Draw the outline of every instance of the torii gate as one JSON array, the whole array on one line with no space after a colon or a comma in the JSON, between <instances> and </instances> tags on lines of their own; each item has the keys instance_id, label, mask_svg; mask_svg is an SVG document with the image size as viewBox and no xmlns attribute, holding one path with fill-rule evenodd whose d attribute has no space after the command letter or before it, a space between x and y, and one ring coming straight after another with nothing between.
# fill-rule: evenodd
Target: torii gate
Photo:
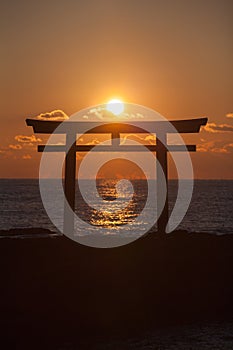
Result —
<instances>
[{"instance_id":1,"label":"torii gate","mask_svg":"<svg viewBox=\"0 0 233 350\"><path fill-rule=\"evenodd\" d=\"M96 146L90 145L76 145L77 134L95 134L111 134L112 145L106 145L98 146L98 152L103 152L107 151L116 152L140 152L145 150L145 146L150 152L156 152L156 156L161 166L164 173L166 185L168 181L167 152L181 152L183 151L196 152L196 145L167 145L167 134L174 133L174 128L177 133L198 133L201 127L207 124L207 118L170 121L160 121L134 122L132 126L130 123L114 123L88 122L89 130L85 132L87 122L79 121L48 121L32 119L26 119L26 124L33 127L34 133L50 134L55 133L66 134L66 144L72 145L66 154L65 159L65 179L64 190L67 201L74 212L75 208L75 191L76 169L76 152L88 152ZM156 145L145 145L144 147L132 145L119 145L120 134L147 133L149 129L152 134L156 134ZM169 219L168 210L168 194L166 194L165 204L161 214L158 220L158 232L164 232ZM50 145L52 146L38 145L38 152L43 152L46 146L46 151L51 152L66 152L66 145ZM66 216L64 211L64 230L73 230L74 219ZM157 181L159 181L162 175L157 166ZM161 195L160 188L158 188L157 200L159 205ZM169 125L172 125L172 132Z\"/></svg>"}]
</instances>

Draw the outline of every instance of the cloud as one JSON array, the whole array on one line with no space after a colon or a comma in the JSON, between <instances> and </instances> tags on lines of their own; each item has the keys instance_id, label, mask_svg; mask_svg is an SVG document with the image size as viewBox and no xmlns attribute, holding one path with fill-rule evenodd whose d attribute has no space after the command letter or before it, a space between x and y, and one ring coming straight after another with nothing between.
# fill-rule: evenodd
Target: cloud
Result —
<instances>
[{"instance_id":1,"label":"cloud","mask_svg":"<svg viewBox=\"0 0 233 350\"><path fill-rule=\"evenodd\" d=\"M90 109L87 111L86 110L86 114L81 117L83 120L96 121L102 121L100 120L106 121L113 122L111 121L116 121L116 119L113 119L114 115L113 113L108 110L107 110L105 105L101 105ZM124 117L124 121L128 120L139 121L144 118L143 114L139 113L129 113L125 112L121 114ZM120 123L120 118L119 121Z\"/></svg>"},{"instance_id":2,"label":"cloud","mask_svg":"<svg viewBox=\"0 0 233 350\"><path fill-rule=\"evenodd\" d=\"M207 125L203 127L202 126L202 131L203 130L207 131L205 132L216 133L233 132L233 126L228 124L220 124L220 125L213 123L207 123Z\"/></svg>"},{"instance_id":3,"label":"cloud","mask_svg":"<svg viewBox=\"0 0 233 350\"><path fill-rule=\"evenodd\" d=\"M143 136L136 134L128 134L122 137L121 143L122 145L127 144L127 140L133 140L140 143L144 144L155 145L155 143L156 139L154 135L148 134L150 135Z\"/></svg>"},{"instance_id":4,"label":"cloud","mask_svg":"<svg viewBox=\"0 0 233 350\"><path fill-rule=\"evenodd\" d=\"M216 148L218 147L214 148L211 150L211 152L216 153L229 153L227 149L225 147L221 148Z\"/></svg>"},{"instance_id":5,"label":"cloud","mask_svg":"<svg viewBox=\"0 0 233 350\"><path fill-rule=\"evenodd\" d=\"M42 141L40 138L36 138L35 135L28 136L22 135L16 135L15 138L16 141L23 143L28 143L32 144L38 142L42 142Z\"/></svg>"},{"instance_id":6,"label":"cloud","mask_svg":"<svg viewBox=\"0 0 233 350\"><path fill-rule=\"evenodd\" d=\"M77 143L79 145L97 145L103 142L109 141L111 140L106 140L102 138L102 135L98 135L98 137L92 138L90 135L86 134L87 135L83 135L83 137L78 138Z\"/></svg>"},{"instance_id":7,"label":"cloud","mask_svg":"<svg viewBox=\"0 0 233 350\"><path fill-rule=\"evenodd\" d=\"M214 141L209 141L211 142L203 142L202 144L198 144L196 147L197 152L207 152L211 150L214 146L215 142L214 144Z\"/></svg>"},{"instance_id":8,"label":"cloud","mask_svg":"<svg viewBox=\"0 0 233 350\"><path fill-rule=\"evenodd\" d=\"M101 142L96 138L94 139L93 140L86 143L84 144L87 145L97 145Z\"/></svg>"},{"instance_id":9,"label":"cloud","mask_svg":"<svg viewBox=\"0 0 233 350\"><path fill-rule=\"evenodd\" d=\"M25 155L24 156L23 154L22 159L27 160L31 159L32 158L31 155L27 154Z\"/></svg>"},{"instance_id":10,"label":"cloud","mask_svg":"<svg viewBox=\"0 0 233 350\"><path fill-rule=\"evenodd\" d=\"M223 144L222 141L210 141L208 142L207 142L197 145L197 152L208 152L217 153L228 154L232 152L233 150L233 143L228 143Z\"/></svg>"},{"instance_id":11,"label":"cloud","mask_svg":"<svg viewBox=\"0 0 233 350\"><path fill-rule=\"evenodd\" d=\"M0 150L0 154L2 157L6 157L10 155L12 155L12 151L8 148L10 147L1 147Z\"/></svg>"},{"instance_id":12,"label":"cloud","mask_svg":"<svg viewBox=\"0 0 233 350\"><path fill-rule=\"evenodd\" d=\"M151 145L155 144L156 140L156 137L153 135L150 134L146 136L144 140L147 141L151 142L149 143L151 144L153 144Z\"/></svg>"},{"instance_id":13,"label":"cloud","mask_svg":"<svg viewBox=\"0 0 233 350\"><path fill-rule=\"evenodd\" d=\"M229 118L233 118L233 113L230 113L226 114L226 117Z\"/></svg>"},{"instance_id":14,"label":"cloud","mask_svg":"<svg viewBox=\"0 0 233 350\"><path fill-rule=\"evenodd\" d=\"M224 147L225 150L226 148L227 152L228 153L229 153L233 151L233 143L228 143L230 144L226 144Z\"/></svg>"},{"instance_id":15,"label":"cloud","mask_svg":"<svg viewBox=\"0 0 233 350\"><path fill-rule=\"evenodd\" d=\"M18 144L14 145L15 144L10 144L8 147L11 149L15 150L19 150L22 149L22 146Z\"/></svg>"},{"instance_id":16,"label":"cloud","mask_svg":"<svg viewBox=\"0 0 233 350\"><path fill-rule=\"evenodd\" d=\"M60 110L54 110L54 111L43 113L42 113L36 117L37 119L42 120L60 121L66 120L69 119L69 118L64 111Z\"/></svg>"}]
</instances>

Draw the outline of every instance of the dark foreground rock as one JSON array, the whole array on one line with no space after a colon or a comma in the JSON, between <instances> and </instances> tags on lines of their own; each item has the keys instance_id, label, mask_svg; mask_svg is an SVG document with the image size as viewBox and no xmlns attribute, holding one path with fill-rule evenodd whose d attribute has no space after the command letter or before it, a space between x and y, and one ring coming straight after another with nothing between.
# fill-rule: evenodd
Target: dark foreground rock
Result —
<instances>
[{"instance_id":1,"label":"dark foreground rock","mask_svg":"<svg viewBox=\"0 0 233 350\"><path fill-rule=\"evenodd\" d=\"M189 234L181 231L168 235L151 234L123 247L108 249L98 249L82 246L64 237L25 239L0 239L1 290L0 297L0 347L6 349L36 348L45 349L66 349L60 344L68 344L67 348L74 346L78 349L90 348L99 339L112 339L116 337L126 337L157 328L213 320L231 320L233 308L233 235L216 236L204 234Z\"/></svg>"}]
</instances>

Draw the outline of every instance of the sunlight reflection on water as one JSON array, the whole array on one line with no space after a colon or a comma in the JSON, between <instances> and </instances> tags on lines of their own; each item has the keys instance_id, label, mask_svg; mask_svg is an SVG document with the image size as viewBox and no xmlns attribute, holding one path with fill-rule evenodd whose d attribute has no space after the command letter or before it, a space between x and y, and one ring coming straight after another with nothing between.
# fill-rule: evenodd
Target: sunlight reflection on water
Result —
<instances>
[{"instance_id":1,"label":"sunlight reflection on water","mask_svg":"<svg viewBox=\"0 0 233 350\"><path fill-rule=\"evenodd\" d=\"M189 231L204 232L219 234L227 233L231 234L233 225L233 181L209 180L196 180L191 204L185 217L179 228L185 229ZM49 220L42 204L39 191L38 180L24 179L12 180L2 179L0 182L0 229L41 227L56 231L56 229ZM133 180L136 194L125 210L118 213L113 212L102 215L95 212L80 202L76 202L76 212L86 220L92 220L92 223L98 226L104 223L109 229L109 233L113 233L117 231L119 227L130 221L134 225L133 219L140 213L146 198L146 189L144 180ZM111 200L111 207L116 208L121 203L122 197L115 200L116 194L116 188L106 181L98 184L99 191L103 199ZM169 206L170 210L174 204L176 196L176 181L169 181ZM81 195L77 190L76 199ZM61 221L62 219L62 213L58 213ZM127 190L122 196L128 196ZM143 222L136 224L143 227ZM54 206L57 206L55 201ZM152 211L156 209L151 208Z\"/></svg>"}]
</instances>

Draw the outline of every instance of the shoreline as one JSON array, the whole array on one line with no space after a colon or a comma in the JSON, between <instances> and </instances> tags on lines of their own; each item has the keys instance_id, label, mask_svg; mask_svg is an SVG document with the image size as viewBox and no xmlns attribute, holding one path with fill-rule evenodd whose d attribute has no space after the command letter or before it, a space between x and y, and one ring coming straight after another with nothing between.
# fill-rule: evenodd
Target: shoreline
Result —
<instances>
[{"instance_id":1,"label":"shoreline","mask_svg":"<svg viewBox=\"0 0 233 350\"><path fill-rule=\"evenodd\" d=\"M34 238L55 236L60 237L64 236L64 234L60 233L58 230L54 229L54 231L46 228L40 227L32 227L30 228L16 228L4 229L0 229L0 239L3 238L13 238L23 236L21 237L28 238ZM180 229L172 232L168 234L164 233L165 236L170 236L174 234L200 235L205 236L205 235L210 236L229 236L233 234L233 230L232 229L232 233L227 233L221 232L223 233L210 232L190 231L182 229ZM152 228L149 232L144 235L144 236L151 235L158 235L159 233L157 230Z\"/></svg>"}]
</instances>

